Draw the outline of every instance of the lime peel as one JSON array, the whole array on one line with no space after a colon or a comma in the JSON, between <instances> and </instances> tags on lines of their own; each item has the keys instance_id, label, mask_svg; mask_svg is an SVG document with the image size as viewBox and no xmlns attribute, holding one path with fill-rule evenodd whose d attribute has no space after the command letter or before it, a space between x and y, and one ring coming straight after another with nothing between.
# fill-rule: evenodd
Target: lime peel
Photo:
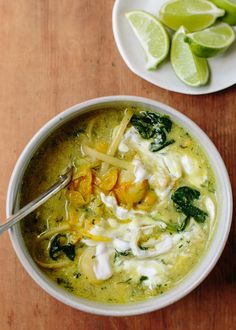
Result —
<instances>
[{"instance_id":1,"label":"lime peel","mask_svg":"<svg viewBox=\"0 0 236 330\"><path fill-rule=\"evenodd\" d=\"M184 39L186 35L186 30L182 25L175 34L173 38L171 50L171 62L174 70L179 79L183 81L186 84L193 87L198 86L204 85L208 82L209 78L209 69L208 64L206 60L198 57L194 54L192 52L189 45L185 43Z\"/></svg>"},{"instance_id":2,"label":"lime peel","mask_svg":"<svg viewBox=\"0 0 236 330\"><path fill-rule=\"evenodd\" d=\"M170 0L163 5L160 10L160 20L166 25L170 28L176 31L179 27L183 25L191 32L199 31L212 25L218 17L224 16L225 11L216 7L213 3L205 0Z\"/></svg>"},{"instance_id":3,"label":"lime peel","mask_svg":"<svg viewBox=\"0 0 236 330\"><path fill-rule=\"evenodd\" d=\"M232 25L236 25L236 1L234 0L211 0L216 6L226 11L226 13L224 17L221 19L225 22Z\"/></svg>"},{"instance_id":4,"label":"lime peel","mask_svg":"<svg viewBox=\"0 0 236 330\"><path fill-rule=\"evenodd\" d=\"M147 60L146 67L150 70L156 69L159 64L166 58L169 52L170 44L169 36L166 30L162 24L157 18L150 14L144 11L136 10L137 11L132 11L125 14L135 34L144 50L146 54Z\"/></svg>"},{"instance_id":5,"label":"lime peel","mask_svg":"<svg viewBox=\"0 0 236 330\"><path fill-rule=\"evenodd\" d=\"M209 28L205 30L188 34L186 36L184 40L186 42L190 45L191 50L193 51L195 55L206 58L215 56L226 51L235 40L235 34L233 29L226 23L222 23L215 26Z\"/></svg>"}]
</instances>

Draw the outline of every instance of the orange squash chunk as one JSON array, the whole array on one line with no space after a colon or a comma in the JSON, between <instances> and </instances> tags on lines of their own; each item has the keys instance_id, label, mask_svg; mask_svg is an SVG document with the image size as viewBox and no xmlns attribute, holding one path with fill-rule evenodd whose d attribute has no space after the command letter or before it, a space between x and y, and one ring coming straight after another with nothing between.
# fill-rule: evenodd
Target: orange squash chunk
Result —
<instances>
[{"instance_id":1,"label":"orange squash chunk","mask_svg":"<svg viewBox=\"0 0 236 330\"><path fill-rule=\"evenodd\" d=\"M114 168L110 168L107 173L101 177L98 183L98 186L103 190L107 191L111 191L113 189L117 182L119 173L118 170L119 169Z\"/></svg>"},{"instance_id":2,"label":"orange squash chunk","mask_svg":"<svg viewBox=\"0 0 236 330\"><path fill-rule=\"evenodd\" d=\"M77 204L83 205L89 202L91 197L92 191L92 183L93 179L92 172L90 168L85 168L77 174L76 174L75 178L71 183L69 186L69 196L75 203L76 201L76 197L78 200ZM82 200L85 202L82 204Z\"/></svg>"},{"instance_id":3,"label":"orange squash chunk","mask_svg":"<svg viewBox=\"0 0 236 330\"><path fill-rule=\"evenodd\" d=\"M157 201L157 197L155 193L156 192L149 190L151 191L148 191L145 197L141 203L137 205L137 209L138 209L145 211L149 211L154 205Z\"/></svg>"},{"instance_id":4,"label":"orange squash chunk","mask_svg":"<svg viewBox=\"0 0 236 330\"><path fill-rule=\"evenodd\" d=\"M125 205L129 209L133 207L133 205L137 204L142 201L145 197L147 193L149 187L148 180L144 180L143 182L137 183L126 182L122 183L115 188L114 191L116 197L119 203Z\"/></svg>"},{"instance_id":5,"label":"orange squash chunk","mask_svg":"<svg viewBox=\"0 0 236 330\"><path fill-rule=\"evenodd\" d=\"M77 208L86 204L87 204L81 193L78 191L77 191L72 190L68 191L67 195L69 200L74 207Z\"/></svg>"}]
</instances>

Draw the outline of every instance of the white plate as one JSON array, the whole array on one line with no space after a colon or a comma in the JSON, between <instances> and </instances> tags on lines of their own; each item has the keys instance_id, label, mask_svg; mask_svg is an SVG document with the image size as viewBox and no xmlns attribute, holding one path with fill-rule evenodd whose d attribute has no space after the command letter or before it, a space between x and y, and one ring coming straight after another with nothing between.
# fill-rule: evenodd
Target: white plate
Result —
<instances>
[{"instance_id":1,"label":"white plate","mask_svg":"<svg viewBox=\"0 0 236 330\"><path fill-rule=\"evenodd\" d=\"M225 54L215 58L210 59L209 63L211 71L211 75L209 83L205 86L197 87L190 87L181 82L174 73L170 61L168 60L161 64L159 68L155 71L148 71L145 66L145 54L140 44L129 25L129 24L125 16L126 11L137 10L144 10L157 16L160 8L167 0L116 0L113 9L113 15L112 19L113 25L113 32L116 43L120 53L128 67L136 74L146 80L158 86L168 90L186 94L193 94L197 95L215 92L226 88L235 84L236 82L236 41Z\"/></svg>"}]
</instances>

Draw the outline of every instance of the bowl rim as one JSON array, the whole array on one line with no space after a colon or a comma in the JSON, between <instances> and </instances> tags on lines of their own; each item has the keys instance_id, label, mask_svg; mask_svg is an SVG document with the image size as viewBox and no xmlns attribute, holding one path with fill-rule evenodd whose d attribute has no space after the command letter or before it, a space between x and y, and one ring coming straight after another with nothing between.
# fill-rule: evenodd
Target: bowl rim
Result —
<instances>
[{"instance_id":1,"label":"bowl rim","mask_svg":"<svg viewBox=\"0 0 236 330\"><path fill-rule=\"evenodd\" d=\"M32 259L22 244L22 239L20 231L19 224L9 230L9 235L14 249L21 263L27 272L39 286L56 299L70 306L85 312L107 316L128 316L142 314L161 309L171 304L184 297L194 289L203 281L213 268L221 255L227 240L231 226L233 205L231 185L226 167L218 151L213 143L199 126L186 116L180 112L160 102L146 98L134 96L121 95L107 96L91 99L73 106L55 116L42 126L30 140L21 153L16 163L11 176L8 187L6 205L6 213L8 218L14 210L17 195L19 191L20 173L21 179L28 162L26 165L27 158L29 162L29 155L34 153L42 142L54 131L65 122L79 116L84 112L92 110L91 108L97 109L112 103L122 104L127 102L136 104L142 106L147 106L169 115L189 132L191 127L191 133L197 140L204 151L209 150L208 158L215 171L219 169L220 176L216 177L217 181L222 182L223 191L221 196L224 196L222 207L225 213L218 216L218 221L213 238L210 245L201 260L196 266L180 284L163 295L152 298L142 302L127 304L106 304L90 301L76 296L65 291L46 277ZM223 218L224 222L222 225L219 218ZM220 225L222 227L220 233L218 233Z\"/></svg>"}]
</instances>

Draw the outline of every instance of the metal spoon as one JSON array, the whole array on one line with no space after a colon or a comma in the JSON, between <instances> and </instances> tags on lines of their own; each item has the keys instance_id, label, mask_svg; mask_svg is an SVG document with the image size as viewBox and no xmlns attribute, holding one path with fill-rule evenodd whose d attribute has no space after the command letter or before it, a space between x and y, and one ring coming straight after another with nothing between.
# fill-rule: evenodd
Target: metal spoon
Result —
<instances>
[{"instance_id":1,"label":"metal spoon","mask_svg":"<svg viewBox=\"0 0 236 330\"><path fill-rule=\"evenodd\" d=\"M72 178L73 169L71 166L64 174L59 176L59 180L55 183L46 191L34 200L29 203L22 208L16 213L7 219L7 222L2 225L0 225L0 234L7 230L36 209L43 204L49 199L62 189L70 182Z\"/></svg>"}]
</instances>

